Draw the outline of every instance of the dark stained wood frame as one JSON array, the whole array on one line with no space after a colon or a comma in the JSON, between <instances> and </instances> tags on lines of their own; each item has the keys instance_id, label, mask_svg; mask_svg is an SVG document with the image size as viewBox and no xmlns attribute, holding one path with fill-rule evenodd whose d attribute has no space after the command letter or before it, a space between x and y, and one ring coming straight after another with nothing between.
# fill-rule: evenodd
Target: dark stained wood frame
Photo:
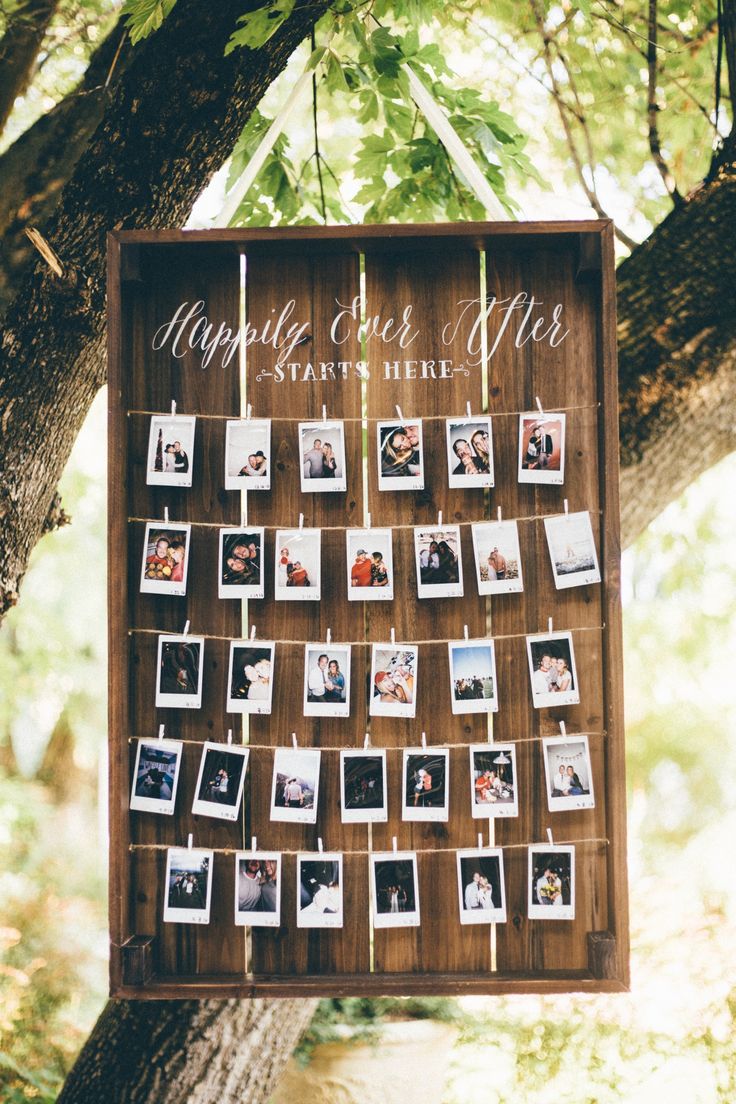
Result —
<instances>
[{"instance_id":1,"label":"dark stained wood frame","mask_svg":"<svg viewBox=\"0 0 736 1104\"><path fill-rule=\"evenodd\" d=\"M613 230L610 221L297 228L283 230L124 231L108 235L109 546L121 551L109 587L110 705L110 994L126 998L620 992L629 989ZM312 849L317 830L263 825L263 781L271 778L269 763L258 765L252 752L242 821L234 826L190 817L193 758L172 819L130 813L131 738L153 737L159 722L167 722L167 736L218 740L234 719L222 706L223 658L217 648L206 652L206 675L215 688L198 715L153 711L152 680L141 677L152 650L129 629L146 625L177 632L192 608L192 630L240 636L234 603L212 603L211 577L207 584L191 578L186 600L137 596L141 533L127 522L130 516L157 517L168 502L173 521L198 518L201 509L211 524L237 524L236 498L222 490L215 431L198 422L198 458L192 492L145 487L142 462L148 420L127 415L130 409L167 409L163 396L183 387L189 400L180 413L238 413L237 392L201 370L193 356L170 364L170 358L152 357L141 332L156 318L165 318L163 303L207 296L211 314L238 324L236 293L238 256L245 251L253 284L248 310L264 317L270 295L287 289L312 314L314 358L330 357L318 324L336 287L356 287L359 255L364 255L369 300L412 288L419 316L431 332L433 304L467 286L469 267L485 252L489 294L497 281L505 288L558 291L579 323L579 341L552 356L548 348L501 351L489 370L492 413L533 407L534 395L542 395L545 408L569 405L573 387L599 404L586 421L568 418L568 471L564 490L516 486L516 418L498 433L493 509L489 513L488 494L447 491L444 452L428 460L428 489L423 495L377 495L370 434L367 499L374 526L434 521L438 508L449 521L495 517L495 504L502 501L504 518L560 511L563 494L570 497L570 509L591 508L604 581L597 587L554 592L544 539L522 541L527 591L491 601L491 635L542 629L541 612L555 614L555 628L604 626L589 646L575 641L583 693L580 707L555 712L530 709L526 670L515 690L502 697L498 739L528 740L519 744L520 805L528 806L518 820L496 821L496 844L518 849L508 854L508 924L496 926L497 970L491 970L488 929L460 927L455 897L454 854L431 855L433 848L474 846L476 823L457 808L465 777L466 743L483 742L474 718L452 718L458 734L431 740L432 717L441 716L449 728L449 698L444 679L418 712L416 723L370 725L374 746L416 743L416 734L426 727L430 741L451 747L451 820L448 825L402 825L394 802L388 827L373 826L373 850L385 848L394 834L400 847L419 850L422 928L375 932L373 973L367 965L367 864L346 855L346 878L366 879L346 915L346 932L297 931L292 894L283 893L281 931L254 930L249 958L243 931L232 924L232 876L216 854L211 929L161 924L164 851L131 851L131 844L185 844L187 831L195 831L195 847L241 847L258 822L259 848ZM486 603L478 599L472 574L472 543L464 538L465 599L367 609L343 599L328 611L312 603L278 603L276 610L268 582L265 602L253 604L260 637L318 640L329 623L335 640L362 620L367 640L382 639L394 623L399 641L425 636L432 617L452 627L440 636L449 637L464 623L483 636ZM577 848L576 921L552 923L526 920L526 842L540 842L550 821L561 841L594 838L596 846ZM603 730L598 739L590 735L596 785L596 811L547 814L536 739L556 733L564 718L571 732ZM293 699L251 725L251 741L279 745L292 727L311 732L311 743L356 747L363 731L359 665L367 662L367 650L353 649L353 708L350 721L301 719L301 683ZM362 486L350 483L348 496L251 495L251 523L290 526L301 500L307 524L360 526L363 522ZM323 398L318 387L308 394L277 394L267 389L254 395L255 415L273 417L276 446L284 471L295 471L286 440L279 439L278 417L316 417L324 400L332 417L349 417L357 412L353 393ZM380 398L368 387L368 417L390 416L395 402L413 416L462 413L469 388L453 393L398 385ZM319 832L328 851L360 848L364 826L340 825L336 770L325 766ZM429 904L421 863L453 878L446 902ZM501 695L524 654L497 647ZM549 372L565 387L567 402L547 383ZM389 751L389 771L396 773L400 753ZM394 554L408 558L408 546L394 540ZM446 287L432 275L442 263ZM248 397L253 395L253 369L248 367ZM480 412L480 395L473 394L473 410Z\"/></svg>"}]
</instances>

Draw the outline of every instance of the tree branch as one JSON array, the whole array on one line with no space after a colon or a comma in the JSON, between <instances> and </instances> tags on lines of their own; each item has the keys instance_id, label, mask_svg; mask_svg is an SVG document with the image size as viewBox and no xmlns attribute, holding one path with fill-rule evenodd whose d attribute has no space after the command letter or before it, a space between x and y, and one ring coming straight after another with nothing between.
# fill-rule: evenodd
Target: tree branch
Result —
<instances>
[{"instance_id":1,"label":"tree branch","mask_svg":"<svg viewBox=\"0 0 736 1104\"><path fill-rule=\"evenodd\" d=\"M664 183L665 187L675 206L681 204L683 200L661 150L658 128L657 77L658 73L657 50L657 0L649 0L647 60L648 66L648 97L647 102L649 147L655 164Z\"/></svg>"},{"instance_id":2,"label":"tree branch","mask_svg":"<svg viewBox=\"0 0 736 1104\"><path fill-rule=\"evenodd\" d=\"M16 99L24 94L32 78L38 53L50 22L58 6L58 0L24 0L9 18L5 32L0 43L0 134L4 130Z\"/></svg>"}]
</instances>

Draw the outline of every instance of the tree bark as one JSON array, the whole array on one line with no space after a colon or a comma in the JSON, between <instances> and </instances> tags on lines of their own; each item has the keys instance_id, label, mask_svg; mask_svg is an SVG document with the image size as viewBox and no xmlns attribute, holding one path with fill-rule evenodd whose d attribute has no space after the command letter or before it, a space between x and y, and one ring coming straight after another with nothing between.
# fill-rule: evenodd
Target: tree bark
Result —
<instances>
[{"instance_id":1,"label":"tree bark","mask_svg":"<svg viewBox=\"0 0 736 1104\"><path fill-rule=\"evenodd\" d=\"M24 94L32 78L38 54L49 24L58 6L58 0L24 0L8 19L5 33L0 41L0 132L1 134L11 113L16 99Z\"/></svg>"}]
</instances>

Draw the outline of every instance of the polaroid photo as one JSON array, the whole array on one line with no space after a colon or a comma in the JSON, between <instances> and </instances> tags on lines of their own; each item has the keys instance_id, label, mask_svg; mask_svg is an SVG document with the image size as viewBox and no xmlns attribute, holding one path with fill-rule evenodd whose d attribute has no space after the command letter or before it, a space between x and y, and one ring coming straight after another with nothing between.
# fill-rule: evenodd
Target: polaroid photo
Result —
<instances>
[{"instance_id":1,"label":"polaroid photo","mask_svg":"<svg viewBox=\"0 0 736 1104\"><path fill-rule=\"evenodd\" d=\"M299 451L301 459L301 489L302 493L319 492L343 492L347 491L346 469L345 430L343 421L330 421L321 423L298 423Z\"/></svg>"},{"instance_id":2,"label":"polaroid photo","mask_svg":"<svg viewBox=\"0 0 736 1104\"><path fill-rule=\"evenodd\" d=\"M236 640L230 642L228 685L228 695L226 709L228 713L270 714L272 709L275 642Z\"/></svg>"},{"instance_id":3,"label":"polaroid photo","mask_svg":"<svg viewBox=\"0 0 736 1104\"><path fill-rule=\"evenodd\" d=\"M184 596L186 592L189 558L191 528L189 524L168 524L164 522L153 522L146 525L143 547L140 592L176 596Z\"/></svg>"},{"instance_id":4,"label":"polaroid photo","mask_svg":"<svg viewBox=\"0 0 736 1104\"><path fill-rule=\"evenodd\" d=\"M579 703L579 692L571 631L565 631L526 637L533 704L534 708L549 708Z\"/></svg>"},{"instance_id":5,"label":"polaroid photo","mask_svg":"<svg viewBox=\"0 0 736 1104\"><path fill-rule=\"evenodd\" d=\"M359 823L386 822L388 818L387 807L387 770L385 749L345 749L340 751L341 817L343 823Z\"/></svg>"},{"instance_id":6,"label":"polaroid photo","mask_svg":"<svg viewBox=\"0 0 736 1104\"><path fill-rule=\"evenodd\" d=\"M192 416L176 415L152 415L148 443L146 485L165 485L179 487L191 487L193 462L196 418Z\"/></svg>"},{"instance_id":7,"label":"polaroid photo","mask_svg":"<svg viewBox=\"0 0 736 1104\"><path fill-rule=\"evenodd\" d=\"M130 804L130 810L158 813L171 816L174 811L184 745L180 741L151 739L138 741L133 776L133 783Z\"/></svg>"},{"instance_id":8,"label":"polaroid photo","mask_svg":"<svg viewBox=\"0 0 736 1104\"><path fill-rule=\"evenodd\" d=\"M348 601L391 601L394 596L394 578L392 548L392 530L388 528L373 528L367 529L347 530L346 536L347 552L347 593Z\"/></svg>"},{"instance_id":9,"label":"polaroid photo","mask_svg":"<svg viewBox=\"0 0 736 1104\"><path fill-rule=\"evenodd\" d=\"M486 713L498 711L498 690L496 670L494 641L489 639L452 641L448 643L451 707L453 715L462 715L470 713Z\"/></svg>"},{"instance_id":10,"label":"polaroid photo","mask_svg":"<svg viewBox=\"0 0 736 1104\"><path fill-rule=\"evenodd\" d=\"M189 636L168 636L162 635L158 637L157 674L155 704L157 708L201 709L203 673L203 657L205 641L203 637Z\"/></svg>"},{"instance_id":11,"label":"polaroid photo","mask_svg":"<svg viewBox=\"0 0 736 1104\"><path fill-rule=\"evenodd\" d=\"M271 419L227 420L226 427L225 452L225 490L270 490Z\"/></svg>"},{"instance_id":12,"label":"polaroid photo","mask_svg":"<svg viewBox=\"0 0 736 1104\"><path fill-rule=\"evenodd\" d=\"M470 746L470 784L472 807L472 815L474 819L483 819L517 817L519 812L518 799L515 745L507 743L487 743Z\"/></svg>"},{"instance_id":13,"label":"polaroid photo","mask_svg":"<svg viewBox=\"0 0 736 1104\"><path fill-rule=\"evenodd\" d=\"M472 532L478 591L479 595L511 593L523 591L523 578L517 521L506 521L472 524Z\"/></svg>"},{"instance_id":14,"label":"polaroid photo","mask_svg":"<svg viewBox=\"0 0 736 1104\"><path fill-rule=\"evenodd\" d=\"M192 811L196 815L203 815L219 819L233 821L237 819L242 797L245 777L249 755L248 747L218 743L206 741L203 746Z\"/></svg>"},{"instance_id":15,"label":"polaroid photo","mask_svg":"<svg viewBox=\"0 0 736 1104\"><path fill-rule=\"evenodd\" d=\"M213 850L172 848L167 851L166 881L165 885L164 922L208 924L210 919L210 908L212 884Z\"/></svg>"},{"instance_id":16,"label":"polaroid photo","mask_svg":"<svg viewBox=\"0 0 736 1104\"><path fill-rule=\"evenodd\" d=\"M391 421L382 421L377 423L378 473L378 491L407 490L424 490L424 468L422 434L422 424L420 419L414 419L407 422Z\"/></svg>"},{"instance_id":17,"label":"polaroid photo","mask_svg":"<svg viewBox=\"0 0 736 1104\"><path fill-rule=\"evenodd\" d=\"M235 854L235 887L234 918L236 926L265 927L276 927L280 926L282 859L280 853L259 851L242 851Z\"/></svg>"},{"instance_id":18,"label":"polaroid photo","mask_svg":"<svg viewBox=\"0 0 736 1104\"><path fill-rule=\"evenodd\" d=\"M551 812L594 808L595 804L588 737L585 735L577 737L556 737L544 738L542 742L548 801L548 807Z\"/></svg>"},{"instance_id":19,"label":"polaroid photo","mask_svg":"<svg viewBox=\"0 0 736 1104\"><path fill-rule=\"evenodd\" d=\"M372 907L374 928L415 927L420 925L420 911L416 852L376 852L370 856L371 872Z\"/></svg>"},{"instance_id":20,"label":"polaroid photo","mask_svg":"<svg viewBox=\"0 0 736 1104\"><path fill-rule=\"evenodd\" d=\"M423 748L408 748L403 750L402 793L402 821L447 821L449 814L449 748Z\"/></svg>"},{"instance_id":21,"label":"polaroid photo","mask_svg":"<svg viewBox=\"0 0 736 1104\"><path fill-rule=\"evenodd\" d=\"M317 815L321 749L283 747L275 749L270 819L277 822L316 823Z\"/></svg>"},{"instance_id":22,"label":"polaroid photo","mask_svg":"<svg viewBox=\"0 0 736 1104\"><path fill-rule=\"evenodd\" d=\"M528 853L528 919L555 920L573 920L575 916L575 892L574 845L561 845L537 844L529 846Z\"/></svg>"},{"instance_id":23,"label":"polaroid photo","mask_svg":"<svg viewBox=\"0 0 736 1104\"><path fill-rule=\"evenodd\" d=\"M545 518L544 523L555 585L558 590L601 582L600 572L589 511L583 511Z\"/></svg>"},{"instance_id":24,"label":"polaroid photo","mask_svg":"<svg viewBox=\"0 0 736 1104\"><path fill-rule=\"evenodd\" d=\"M503 857L502 848L460 850L457 853L458 900L461 925L469 925L503 923L507 921Z\"/></svg>"},{"instance_id":25,"label":"polaroid photo","mask_svg":"<svg viewBox=\"0 0 736 1104\"><path fill-rule=\"evenodd\" d=\"M218 597L222 599L262 599L264 595L264 530L261 526L260 527L222 528L219 532L219 558Z\"/></svg>"},{"instance_id":26,"label":"polaroid photo","mask_svg":"<svg viewBox=\"0 0 736 1104\"><path fill-rule=\"evenodd\" d=\"M305 648L304 694L303 711L305 716L348 717L350 710L350 696L351 650L349 645L331 644L308 644Z\"/></svg>"},{"instance_id":27,"label":"polaroid photo","mask_svg":"<svg viewBox=\"0 0 736 1104\"><path fill-rule=\"evenodd\" d=\"M343 855L338 853L312 853L297 854L296 870L297 886L297 928L343 928Z\"/></svg>"},{"instance_id":28,"label":"polaroid photo","mask_svg":"<svg viewBox=\"0 0 736 1104\"><path fill-rule=\"evenodd\" d=\"M276 600L304 600L319 601L321 596L321 531L317 529L298 528L287 530L277 530L275 548L275 587L274 596Z\"/></svg>"},{"instance_id":29,"label":"polaroid photo","mask_svg":"<svg viewBox=\"0 0 736 1104\"><path fill-rule=\"evenodd\" d=\"M389 644L372 644L369 715L414 718L416 711L417 670L418 666L418 647L410 644Z\"/></svg>"},{"instance_id":30,"label":"polaroid photo","mask_svg":"<svg viewBox=\"0 0 736 1104\"><path fill-rule=\"evenodd\" d=\"M494 486L494 473L491 418L486 415L461 419L446 419L446 429L449 487L459 489Z\"/></svg>"},{"instance_id":31,"label":"polaroid photo","mask_svg":"<svg viewBox=\"0 0 736 1104\"><path fill-rule=\"evenodd\" d=\"M415 561L418 593L418 598L463 597L463 579L460 528L457 524L441 528L419 526L414 528Z\"/></svg>"},{"instance_id":32,"label":"polaroid photo","mask_svg":"<svg viewBox=\"0 0 736 1104\"><path fill-rule=\"evenodd\" d=\"M565 453L565 429L566 415L562 413L542 413L538 411L520 414L519 426L518 482L554 485L562 485L564 481Z\"/></svg>"}]
</instances>

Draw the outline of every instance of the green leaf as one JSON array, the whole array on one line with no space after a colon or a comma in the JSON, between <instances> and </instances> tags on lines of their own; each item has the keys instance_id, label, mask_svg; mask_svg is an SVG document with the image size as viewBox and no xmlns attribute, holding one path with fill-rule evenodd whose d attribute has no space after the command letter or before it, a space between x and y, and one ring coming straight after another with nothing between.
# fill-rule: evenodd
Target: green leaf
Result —
<instances>
[{"instance_id":1,"label":"green leaf","mask_svg":"<svg viewBox=\"0 0 736 1104\"><path fill-rule=\"evenodd\" d=\"M170 14L177 0L126 0L122 10L122 15L126 18L130 40L133 45L146 38L159 29L165 18Z\"/></svg>"},{"instance_id":2,"label":"green leaf","mask_svg":"<svg viewBox=\"0 0 736 1104\"><path fill-rule=\"evenodd\" d=\"M339 59L333 51L327 50L325 69L326 75L326 86L329 92L333 92L337 91L346 92L350 92L350 87L346 79L345 73Z\"/></svg>"},{"instance_id":3,"label":"green leaf","mask_svg":"<svg viewBox=\"0 0 736 1104\"><path fill-rule=\"evenodd\" d=\"M250 49L257 49L264 45L287 19L293 11L295 0L270 0L269 3L240 17L237 21L240 26L231 36L225 48L225 55L229 54L239 47L246 47Z\"/></svg>"}]
</instances>

